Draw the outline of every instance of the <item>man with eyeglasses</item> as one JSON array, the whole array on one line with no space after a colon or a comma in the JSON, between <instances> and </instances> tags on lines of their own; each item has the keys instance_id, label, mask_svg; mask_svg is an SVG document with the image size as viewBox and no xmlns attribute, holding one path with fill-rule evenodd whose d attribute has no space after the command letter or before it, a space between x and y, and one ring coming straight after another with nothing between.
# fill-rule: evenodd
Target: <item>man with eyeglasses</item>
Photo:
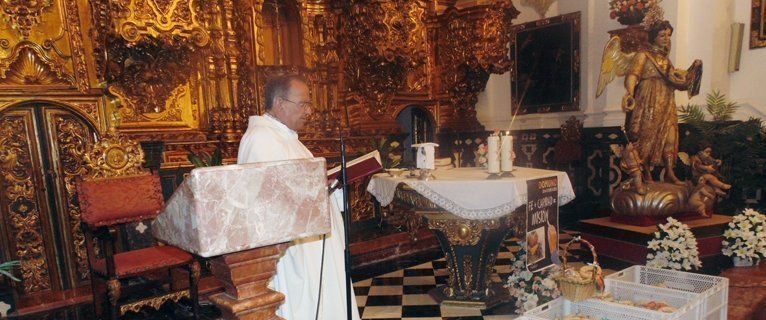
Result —
<instances>
[{"instance_id":1,"label":"man with eyeglasses","mask_svg":"<svg viewBox=\"0 0 766 320\"><path fill-rule=\"evenodd\" d=\"M318 318L327 320L346 319L345 278L343 221L341 213L342 203L337 191L331 199L331 233L325 235L325 240L320 236L293 241L277 264L277 272L269 287L286 295L285 301L279 308L276 314L289 320L306 320ZM312 104L306 80L298 75L284 75L269 80L265 86L265 114L261 116L250 116L248 127L241 141L238 152L238 164L260 162L313 158L312 153L299 141L297 132L303 128L312 110ZM352 302L352 319L359 319L355 298Z\"/></svg>"}]
</instances>

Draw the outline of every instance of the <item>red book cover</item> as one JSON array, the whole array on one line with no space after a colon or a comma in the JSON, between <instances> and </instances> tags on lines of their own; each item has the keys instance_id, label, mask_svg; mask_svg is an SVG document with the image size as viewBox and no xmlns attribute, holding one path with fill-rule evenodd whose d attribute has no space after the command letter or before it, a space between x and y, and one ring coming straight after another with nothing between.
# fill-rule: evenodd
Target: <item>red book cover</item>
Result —
<instances>
[{"instance_id":1,"label":"red book cover","mask_svg":"<svg viewBox=\"0 0 766 320\"><path fill-rule=\"evenodd\" d=\"M380 153L376 150L351 161L347 162L347 166L348 184L362 179L365 177L383 170L382 164L380 158ZM341 168L342 167L338 166L327 171L328 181L333 182L339 177Z\"/></svg>"}]
</instances>

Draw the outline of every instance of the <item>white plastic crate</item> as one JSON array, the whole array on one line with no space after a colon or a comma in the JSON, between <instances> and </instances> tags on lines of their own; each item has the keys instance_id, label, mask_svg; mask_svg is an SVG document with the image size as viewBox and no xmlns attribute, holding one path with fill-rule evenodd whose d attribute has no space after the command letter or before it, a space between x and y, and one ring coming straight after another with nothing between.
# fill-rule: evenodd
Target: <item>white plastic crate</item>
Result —
<instances>
[{"instance_id":1,"label":"white plastic crate","mask_svg":"<svg viewBox=\"0 0 766 320\"><path fill-rule=\"evenodd\" d=\"M701 301L701 310L699 319L708 320L723 320L727 319L728 302L728 279L726 278L693 273L662 269L643 266L633 266L621 271L613 273L605 278L608 287L611 283L617 281L650 286L650 288L666 288L684 292L688 292L698 294Z\"/></svg>"},{"instance_id":2,"label":"white plastic crate","mask_svg":"<svg viewBox=\"0 0 766 320\"><path fill-rule=\"evenodd\" d=\"M673 315L640 308L624 306L619 304L596 300L597 299L589 299L578 302L574 302L561 298L557 299L535 308L525 313L524 316L517 319L536 320L547 320L562 319L566 316L573 315L586 316L596 320L662 320L671 319Z\"/></svg>"},{"instance_id":3,"label":"white plastic crate","mask_svg":"<svg viewBox=\"0 0 766 320\"><path fill-rule=\"evenodd\" d=\"M635 303L640 303L654 300L664 302L677 309L674 313L661 315L661 318L684 320L694 320L699 319L701 312L701 300L699 294L687 292L680 292L676 290L654 287L619 281L611 281L606 285L605 292L609 292L616 301L629 300Z\"/></svg>"}]
</instances>

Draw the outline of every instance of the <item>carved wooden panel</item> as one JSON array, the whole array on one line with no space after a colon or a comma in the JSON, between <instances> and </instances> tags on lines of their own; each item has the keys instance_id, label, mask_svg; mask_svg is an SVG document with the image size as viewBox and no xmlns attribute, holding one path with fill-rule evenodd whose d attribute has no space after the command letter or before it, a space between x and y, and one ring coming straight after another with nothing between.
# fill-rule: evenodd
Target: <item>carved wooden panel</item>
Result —
<instances>
[{"instance_id":1,"label":"carved wooden panel","mask_svg":"<svg viewBox=\"0 0 766 320\"><path fill-rule=\"evenodd\" d=\"M57 267L53 248L51 227L49 221L45 189L42 185L42 171L33 112L30 108L6 112L0 115L0 174L2 178L0 204L0 212L6 233L2 250L7 250L12 258L21 260L21 291L28 294L58 289L57 276Z\"/></svg>"},{"instance_id":2,"label":"carved wooden panel","mask_svg":"<svg viewBox=\"0 0 766 320\"><path fill-rule=\"evenodd\" d=\"M0 5L0 16L3 17L0 30L0 87L39 87L47 89L66 89L75 88L84 93L89 87L88 71L85 60L86 54L84 50L82 29L76 0L49 0L47 1L3 1Z\"/></svg>"},{"instance_id":3,"label":"carved wooden panel","mask_svg":"<svg viewBox=\"0 0 766 320\"><path fill-rule=\"evenodd\" d=\"M47 136L51 144L50 152L53 176L52 182L56 193L56 209L62 237L62 243L65 251L63 255L71 285L78 286L87 284L86 280L89 278L89 267L81 224L81 213L77 198L75 182L78 178L89 173L84 158L87 146L94 144L92 129L78 117L70 112L59 109L43 109Z\"/></svg>"},{"instance_id":4,"label":"carved wooden panel","mask_svg":"<svg viewBox=\"0 0 766 320\"><path fill-rule=\"evenodd\" d=\"M348 17L342 20L342 51L345 58L343 71L350 97L359 102L354 108L363 108L352 113L356 116L355 121L375 122L390 114L390 105L396 93L409 87L418 88L418 75L409 74L416 68L421 66L426 60L425 1L417 1L389 0L385 1L359 2L354 4L343 14ZM408 86L408 73L413 79Z\"/></svg>"},{"instance_id":5,"label":"carved wooden panel","mask_svg":"<svg viewBox=\"0 0 766 320\"><path fill-rule=\"evenodd\" d=\"M110 43L110 68L107 78L110 82L109 92L118 98L119 103L113 106L121 117L120 128L129 130L176 129L199 129L201 106L201 90L200 75L196 70L203 68L197 56L192 55L187 47L182 45L168 45L158 40L147 40L139 44L130 44L121 39L113 39Z\"/></svg>"}]
</instances>

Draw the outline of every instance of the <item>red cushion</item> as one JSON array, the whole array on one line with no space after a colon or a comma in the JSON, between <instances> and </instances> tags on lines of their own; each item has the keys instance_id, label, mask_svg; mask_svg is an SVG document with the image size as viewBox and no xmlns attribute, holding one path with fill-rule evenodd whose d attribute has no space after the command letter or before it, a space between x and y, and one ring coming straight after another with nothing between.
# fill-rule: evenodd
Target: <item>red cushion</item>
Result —
<instances>
[{"instance_id":1,"label":"red cushion","mask_svg":"<svg viewBox=\"0 0 766 320\"><path fill-rule=\"evenodd\" d=\"M156 246L142 249L118 253L114 255L115 269L115 273L118 278L135 275L147 271L183 265L189 263L193 258L190 254L173 246ZM104 259L98 259L93 265L93 270L103 276L107 276L106 264Z\"/></svg>"},{"instance_id":2,"label":"red cushion","mask_svg":"<svg viewBox=\"0 0 766 320\"><path fill-rule=\"evenodd\" d=\"M162 211L164 204L159 177L155 175L144 175L92 180L82 180L77 185L79 201L83 220L90 225L97 227L137 221L154 218Z\"/></svg>"}]
</instances>

